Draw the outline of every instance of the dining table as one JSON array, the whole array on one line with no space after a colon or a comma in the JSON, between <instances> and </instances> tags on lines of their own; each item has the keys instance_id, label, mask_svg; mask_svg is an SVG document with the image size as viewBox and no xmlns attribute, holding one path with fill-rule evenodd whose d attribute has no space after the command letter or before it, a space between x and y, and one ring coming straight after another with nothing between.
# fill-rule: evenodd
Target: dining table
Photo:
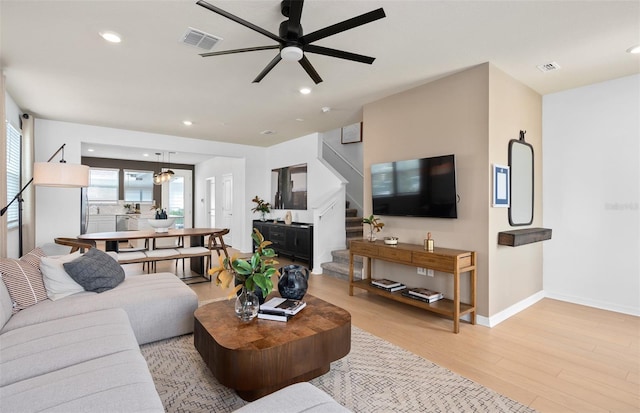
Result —
<instances>
[{"instance_id":1,"label":"dining table","mask_svg":"<svg viewBox=\"0 0 640 413\"><path fill-rule=\"evenodd\" d=\"M179 229L169 229L168 231L158 232L152 229L148 230L136 230L90 233L81 234L76 237L76 239L95 242L98 241L105 241L105 251L120 251L119 244L124 241L133 240L148 240L162 238L180 237L189 238L189 246L193 247L198 246L205 246L205 236L216 237L219 245L225 245L221 237L228 232L228 230L219 228L181 228ZM191 259L191 270L199 274L203 274L205 270L203 256L198 259ZM146 245L153 245L149 241Z\"/></svg>"}]
</instances>

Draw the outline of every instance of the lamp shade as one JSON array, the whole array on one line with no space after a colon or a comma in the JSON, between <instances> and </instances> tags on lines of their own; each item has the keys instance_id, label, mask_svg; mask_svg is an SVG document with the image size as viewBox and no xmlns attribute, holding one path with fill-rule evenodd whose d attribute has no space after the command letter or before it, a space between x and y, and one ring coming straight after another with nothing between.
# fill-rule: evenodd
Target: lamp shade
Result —
<instances>
[{"instance_id":1,"label":"lamp shade","mask_svg":"<svg viewBox=\"0 0 640 413\"><path fill-rule=\"evenodd\" d=\"M73 188L89 186L89 166L78 164L71 164L59 162L38 162L34 164L34 172L33 177L34 185L38 186L61 187L66 187Z\"/></svg>"}]
</instances>

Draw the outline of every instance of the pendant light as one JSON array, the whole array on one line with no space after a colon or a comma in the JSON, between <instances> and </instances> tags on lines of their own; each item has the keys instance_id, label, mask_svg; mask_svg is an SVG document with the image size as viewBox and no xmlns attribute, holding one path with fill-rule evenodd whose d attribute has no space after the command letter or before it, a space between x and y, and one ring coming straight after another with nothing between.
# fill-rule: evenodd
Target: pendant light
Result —
<instances>
[{"instance_id":1,"label":"pendant light","mask_svg":"<svg viewBox=\"0 0 640 413\"><path fill-rule=\"evenodd\" d=\"M162 183L162 174L158 171L161 171L160 158L161 153L157 152L158 153L154 153L158 156L157 166L157 170L158 172L153 173L153 181L154 185L161 185Z\"/></svg>"},{"instance_id":2,"label":"pendant light","mask_svg":"<svg viewBox=\"0 0 640 413\"><path fill-rule=\"evenodd\" d=\"M163 174L167 175L166 176L166 181L168 181L172 179L175 174L174 171L171 170L170 155L176 152L168 152L168 167L167 169Z\"/></svg>"}]
</instances>

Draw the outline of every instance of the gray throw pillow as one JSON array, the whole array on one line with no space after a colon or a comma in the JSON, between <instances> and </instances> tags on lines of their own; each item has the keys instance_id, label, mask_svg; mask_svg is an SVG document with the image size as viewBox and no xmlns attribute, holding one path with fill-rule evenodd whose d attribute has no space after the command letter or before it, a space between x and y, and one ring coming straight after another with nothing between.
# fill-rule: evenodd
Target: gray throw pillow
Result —
<instances>
[{"instance_id":1,"label":"gray throw pillow","mask_svg":"<svg viewBox=\"0 0 640 413\"><path fill-rule=\"evenodd\" d=\"M96 248L92 248L82 256L68 263L63 264L65 270L74 281L82 286L85 290L100 293L112 289L121 283L125 279L125 274L123 269L118 262L106 253Z\"/></svg>"}]
</instances>

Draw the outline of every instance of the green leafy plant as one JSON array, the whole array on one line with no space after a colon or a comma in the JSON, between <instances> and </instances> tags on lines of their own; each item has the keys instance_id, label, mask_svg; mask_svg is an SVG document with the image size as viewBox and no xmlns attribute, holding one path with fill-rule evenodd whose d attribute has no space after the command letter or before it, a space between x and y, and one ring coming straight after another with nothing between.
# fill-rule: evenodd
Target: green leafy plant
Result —
<instances>
[{"instance_id":1,"label":"green leafy plant","mask_svg":"<svg viewBox=\"0 0 640 413\"><path fill-rule=\"evenodd\" d=\"M369 216L371 217L365 218L363 219L363 223L370 225L371 229L375 229L377 231L375 232L380 232L382 228L383 228L385 224L378 218L374 217L374 215Z\"/></svg>"},{"instance_id":2,"label":"green leafy plant","mask_svg":"<svg viewBox=\"0 0 640 413\"><path fill-rule=\"evenodd\" d=\"M363 223L369 225L369 239L373 241L375 238L373 235L374 229L377 233L381 231L385 224L378 218L377 218L373 215L372 215L367 218L363 218Z\"/></svg>"},{"instance_id":3,"label":"green leafy plant","mask_svg":"<svg viewBox=\"0 0 640 413\"><path fill-rule=\"evenodd\" d=\"M235 283L235 287L228 297L231 298L235 297L237 292L241 290L244 286L249 291L254 291L257 286L262 292L265 298L270 294L273 289L273 284L272 277L281 275L275 266L279 263L273 258L276 256L275 252L272 248L268 248L272 243L264 239L260 231L254 228L252 236L256 249L252 256L248 259L242 259L235 256L228 258L219 257L219 266L208 271L210 276L215 276L216 285L224 288L228 288Z\"/></svg>"},{"instance_id":4,"label":"green leafy plant","mask_svg":"<svg viewBox=\"0 0 640 413\"><path fill-rule=\"evenodd\" d=\"M252 200L252 202L256 203L256 206L251 210L254 212L269 213L271 207L270 203L266 202L262 199L260 198L256 195Z\"/></svg>"}]
</instances>

